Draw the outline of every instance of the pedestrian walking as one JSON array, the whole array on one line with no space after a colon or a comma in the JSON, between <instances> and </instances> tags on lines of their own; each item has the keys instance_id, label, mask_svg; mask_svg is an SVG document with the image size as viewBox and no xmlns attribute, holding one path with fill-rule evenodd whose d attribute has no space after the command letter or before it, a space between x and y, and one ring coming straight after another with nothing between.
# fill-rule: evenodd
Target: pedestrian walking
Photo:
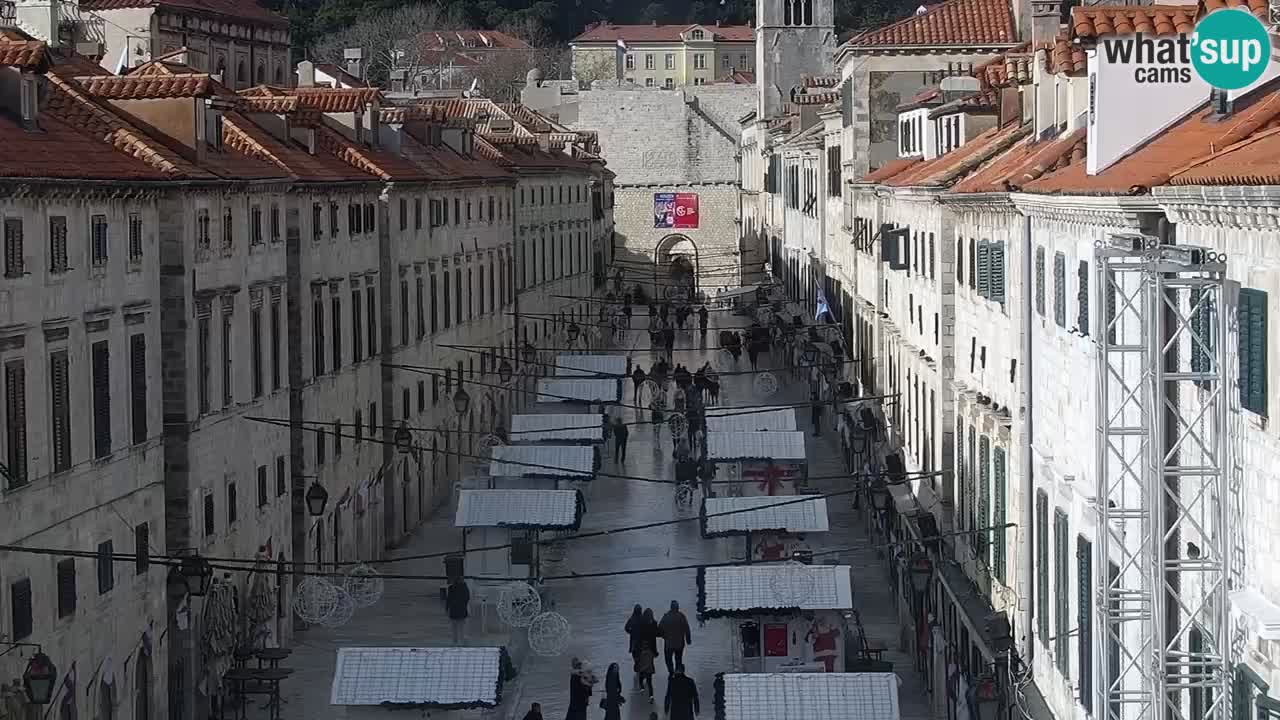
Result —
<instances>
[{"instance_id":1,"label":"pedestrian walking","mask_svg":"<svg viewBox=\"0 0 1280 720\"><path fill-rule=\"evenodd\" d=\"M523 718L523 720L543 720L540 703L533 702L530 709Z\"/></svg>"},{"instance_id":2,"label":"pedestrian walking","mask_svg":"<svg viewBox=\"0 0 1280 720\"><path fill-rule=\"evenodd\" d=\"M657 656L657 642L660 632L652 609L645 609L640 621L633 627L633 637L635 641L634 662L634 671L637 676L639 687L642 691L647 691L650 702L654 699L653 677L656 671L655 665Z\"/></svg>"},{"instance_id":3,"label":"pedestrian walking","mask_svg":"<svg viewBox=\"0 0 1280 720\"><path fill-rule=\"evenodd\" d=\"M605 711L604 720L621 720L621 707L626 701L622 693L619 664L611 663L607 670L605 682L605 696L601 701L600 706Z\"/></svg>"},{"instance_id":4,"label":"pedestrian walking","mask_svg":"<svg viewBox=\"0 0 1280 720\"><path fill-rule=\"evenodd\" d=\"M605 444L605 450L607 450L608 442L612 436L613 426L608 415L606 414L602 414L602 423L603 437ZM616 455L616 447L615 449L615 457Z\"/></svg>"},{"instance_id":5,"label":"pedestrian walking","mask_svg":"<svg viewBox=\"0 0 1280 720\"><path fill-rule=\"evenodd\" d=\"M469 614L470 590L464 578L458 577L447 586L445 600L447 615L450 621L453 645L461 646L465 640L466 626Z\"/></svg>"},{"instance_id":6,"label":"pedestrian walking","mask_svg":"<svg viewBox=\"0 0 1280 720\"><path fill-rule=\"evenodd\" d=\"M566 720L587 720L587 713L594 684L588 671L584 668L581 659L574 657L571 661L571 669L569 685L569 691L570 697L568 710L566 714Z\"/></svg>"},{"instance_id":7,"label":"pedestrian walking","mask_svg":"<svg viewBox=\"0 0 1280 720\"><path fill-rule=\"evenodd\" d=\"M626 464L627 446L629 435L629 430L627 426L623 421L621 417L615 418L613 433L615 448L615 457L620 464Z\"/></svg>"},{"instance_id":8,"label":"pedestrian walking","mask_svg":"<svg viewBox=\"0 0 1280 720\"><path fill-rule=\"evenodd\" d=\"M624 626L624 630L628 635L628 651L636 665L639 665L638 654L643 640L644 624L643 608L640 604L636 604L631 615ZM639 671L635 670L635 675L633 683L633 689L638 690L641 686Z\"/></svg>"},{"instance_id":9,"label":"pedestrian walking","mask_svg":"<svg viewBox=\"0 0 1280 720\"><path fill-rule=\"evenodd\" d=\"M811 418L813 426L813 436L817 437L821 436L821 422L824 408L824 404L819 401L817 391L811 394Z\"/></svg>"},{"instance_id":10,"label":"pedestrian walking","mask_svg":"<svg viewBox=\"0 0 1280 720\"><path fill-rule=\"evenodd\" d=\"M694 720L700 710L700 706L697 688L693 680L684 673L683 668L678 668L668 682L664 705L664 710L669 720Z\"/></svg>"},{"instance_id":11,"label":"pedestrian walking","mask_svg":"<svg viewBox=\"0 0 1280 720\"><path fill-rule=\"evenodd\" d=\"M664 343L666 355L668 359L672 358L675 339L675 331L671 328L666 328L664 331Z\"/></svg>"},{"instance_id":12,"label":"pedestrian walking","mask_svg":"<svg viewBox=\"0 0 1280 720\"><path fill-rule=\"evenodd\" d=\"M663 617L659 624L659 628L664 641L664 660L669 673L673 675L678 670L683 670L683 652L686 646L691 645L691 631L689 623L685 615L680 611L678 601L672 600L670 609Z\"/></svg>"},{"instance_id":13,"label":"pedestrian walking","mask_svg":"<svg viewBox=\"0 0 1280 720\"><path fill-rule=\"evenodd\" d=\"M641 386L646 379L646 372L640 367L637 365L631 374L634 388L634 397L637 402L639 401L639 393Z\"/></svg>"}]
</instances>

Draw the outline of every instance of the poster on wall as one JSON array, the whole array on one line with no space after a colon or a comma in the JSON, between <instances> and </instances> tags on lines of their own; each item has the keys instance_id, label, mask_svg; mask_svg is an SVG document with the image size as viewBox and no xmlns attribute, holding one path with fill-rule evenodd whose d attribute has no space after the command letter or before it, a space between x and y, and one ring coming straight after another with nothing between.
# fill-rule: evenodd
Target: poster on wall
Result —
<instances>
[{"instance_id":1,"label":"poster on wall","mask_svg":"<svg viewBox=\"0 0 1280 720\"><path fill-rule=\"evenodd\" d=\"M672 228L698 228L698 195L694 193L654 193L654 204L655 228L659 229Z\"/></svg>"}]
</instances>

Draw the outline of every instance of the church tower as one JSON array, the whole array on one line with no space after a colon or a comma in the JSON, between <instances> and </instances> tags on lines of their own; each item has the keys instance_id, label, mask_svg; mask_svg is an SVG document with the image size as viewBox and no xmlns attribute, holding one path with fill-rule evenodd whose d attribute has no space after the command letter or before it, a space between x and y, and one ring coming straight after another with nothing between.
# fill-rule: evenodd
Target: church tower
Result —
<instances>
[{"instance_id":1,"label":"church tower","mask_svg":"<svg viewBox=\"0 0 1280 720\"><path fill-rule=\"evenodd\" d=\"M756 78L758 94L758 117L763 118L777 116L789 100L792 89L799 85L803 75L824 75L832 72L836 40L834 22L834 0L756 0Z\"/></svg>"}]
</instances>

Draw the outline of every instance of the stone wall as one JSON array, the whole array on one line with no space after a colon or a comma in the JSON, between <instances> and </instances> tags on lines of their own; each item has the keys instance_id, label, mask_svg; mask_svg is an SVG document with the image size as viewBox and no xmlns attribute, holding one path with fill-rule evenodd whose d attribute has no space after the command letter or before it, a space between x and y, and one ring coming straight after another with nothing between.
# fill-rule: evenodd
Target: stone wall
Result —
<instances>
[{"instance_id":1,"label":"stone wall","mask_svg":"<svg viewBox=\"0 0 1280 720\"><path fill-rule=\"evenodd\" d=\"M679 184L624 188L617 189L615 249L620 257L633 263L660 260L659 251L665 239L672 236L685 236L696 246L700 287L737 286L739 279L735 272L738 266L738 258L735 254L739 248L738 225L739 190L737 184ZM699 227L686 229L654 228L653 194L667 192L696 193L699 197ZM664 277L657 277L660 282L666 281Z\"/></svg>"}]
</instances>

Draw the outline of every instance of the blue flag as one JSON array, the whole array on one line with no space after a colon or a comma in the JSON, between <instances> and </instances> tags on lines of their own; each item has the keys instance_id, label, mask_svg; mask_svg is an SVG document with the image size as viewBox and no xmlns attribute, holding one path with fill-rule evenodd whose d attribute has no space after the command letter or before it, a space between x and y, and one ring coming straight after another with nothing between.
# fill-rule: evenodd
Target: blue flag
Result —
<instances>
[{"instance_id":1,"label":"blue flag","mask_svg":"<svg viewBox=\"0 0 1280 720\"><path fill-rule=\"evenodd\" d=\"M834 314L831 309L824 292L821 286L815 284L817 293L815 320L819 320L824 313L831 313L833 320L835 319Z\"/></svg>"}]
</instances>

